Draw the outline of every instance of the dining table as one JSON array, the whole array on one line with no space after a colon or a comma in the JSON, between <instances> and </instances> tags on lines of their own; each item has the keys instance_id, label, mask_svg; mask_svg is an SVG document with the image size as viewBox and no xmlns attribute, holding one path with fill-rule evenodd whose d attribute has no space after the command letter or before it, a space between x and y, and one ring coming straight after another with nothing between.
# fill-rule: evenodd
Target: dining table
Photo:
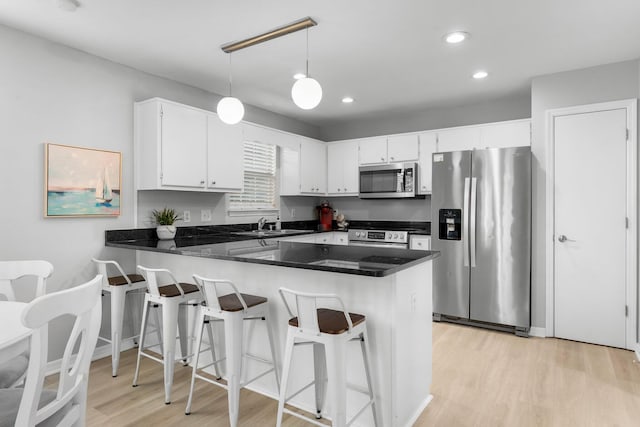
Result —
<instances>
[{"instance_id":1,"label":"dining table","mask_svg":"<svg viewBox=\"0 0 640 427\"><path fill-rule=\"evenodd\" d=\"M0 363L5 362L21 354L29 348L29 338L33 330L26 327L22 324L21 316L23 311L27 305L27 303L11 301L0 301Z\"/></svg>"}]
</instances>

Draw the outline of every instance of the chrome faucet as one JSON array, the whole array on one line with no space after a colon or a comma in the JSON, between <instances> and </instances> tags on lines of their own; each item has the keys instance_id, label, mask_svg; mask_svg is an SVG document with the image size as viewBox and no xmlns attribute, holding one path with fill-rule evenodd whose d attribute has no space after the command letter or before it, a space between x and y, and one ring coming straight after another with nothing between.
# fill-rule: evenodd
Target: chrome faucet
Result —
<instances>
[{"instance_id":1,"label":"chrome faucet","mask_svg":"<svg viewBox=\"0 0 640 427\"><path fill-rule=\"evenodd\" d=\"M265 217L261 217L258 221L257 226L259 231L261 231L266 223L266 221L267 221Z\"/></svg>"}]
</instances>

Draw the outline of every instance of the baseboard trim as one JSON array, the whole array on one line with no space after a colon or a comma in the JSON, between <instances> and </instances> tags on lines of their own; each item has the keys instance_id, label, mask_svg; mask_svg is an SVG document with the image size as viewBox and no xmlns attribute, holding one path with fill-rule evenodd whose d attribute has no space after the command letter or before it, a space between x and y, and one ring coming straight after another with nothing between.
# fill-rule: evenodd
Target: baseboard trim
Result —
<instances>
[{"instance_id":1,"label":"baseboard trim","mask_svg":"<svg viewBox=\"0 0 640 427\"><path fill-rule=\"evenodd\" d=\"M111 344L107 344L95 348L92 358L92 361L98 360L107 357L111 357ZM45 374L46 376L58 373L61 367L62 359L56 359L58 360L51 361L47 363ZM121 345L121 351L125 351L137 347L133 337L122 340Z\"/></svg>"},{"instance_id":2,"label":"baseboard trim","mask_svg":"<svg viewBox=\"0 0 640 427\"><path fill-rule=\"evenodd\" d=\"M431 402L433 400L434 396L430 393L428 396L423 402L413 415L409 420L409 422L404 426L407 427L412 427L417 420Z\"/></svg>"},{"instance_id":3,"label":"baseboard trim","mask_svg":"<svg viewBox=\"0 0 640 427\"><path fill-rule=\"evenodd\" d=\"M640 361L640 343L636 343L635 354L638 361Z\"/></svg>"},{"instance_id":4,"label":"baseboard trim","mask_svg":"<svg viewBox=\"0 0 640 427\"><path fill-rule=\"evenodd\" d=\"M547 336L546 333L546 328L542 327L532 327L534 326L530 327L529 335L535 337L545 338Z\"/></svg>"}]
</instances>

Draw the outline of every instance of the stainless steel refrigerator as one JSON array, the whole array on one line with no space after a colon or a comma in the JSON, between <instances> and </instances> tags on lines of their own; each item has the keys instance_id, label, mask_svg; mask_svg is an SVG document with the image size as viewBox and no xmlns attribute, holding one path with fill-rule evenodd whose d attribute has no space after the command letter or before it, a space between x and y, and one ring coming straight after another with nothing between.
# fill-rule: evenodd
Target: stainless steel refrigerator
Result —
<instances>
[{"instance_id":1,"label":"stainless steel refrigerator","mask_svg":"<svg viewBox=\"0 0 640 427\"><path fill-rule=\"evenodd\" d=\"M433 300L434 320L446 320L512 330L519 335L528 335L530 326L531 182L531 147L510 148L434 153L432 169L433 186L431 202L432 210L432 249L442 253L434 264L433 275Z\"/></svg>"}]
</instances>

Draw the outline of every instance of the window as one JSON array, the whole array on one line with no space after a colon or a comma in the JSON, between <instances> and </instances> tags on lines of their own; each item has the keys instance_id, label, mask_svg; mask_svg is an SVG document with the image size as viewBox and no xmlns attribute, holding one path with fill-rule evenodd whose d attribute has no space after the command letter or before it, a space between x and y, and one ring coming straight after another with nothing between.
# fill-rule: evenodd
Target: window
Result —
<instances>
[{"instance_id":1,"label":"window","mask_svg":"<svg viewBox=\"0 0 640 427\"><path fill-rule=\"evenodd\" d=\"M231 193L229 197L229 210L243 211L266 210L276 210L276 151L277 147L274 145L251 141L244 141L244 184L242 193Z\"/></svg>"}]
</instances>

